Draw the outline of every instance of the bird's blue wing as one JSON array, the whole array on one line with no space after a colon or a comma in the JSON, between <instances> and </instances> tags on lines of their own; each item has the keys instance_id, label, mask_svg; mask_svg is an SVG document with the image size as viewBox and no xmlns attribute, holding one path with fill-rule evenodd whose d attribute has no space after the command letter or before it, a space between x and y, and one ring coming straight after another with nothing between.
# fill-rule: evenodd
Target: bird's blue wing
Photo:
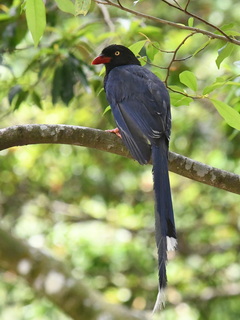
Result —
<instances>
[{"instance_id":1,"label":"bird's blue wing","mask_svg":"<svg viewBox=\"0 0 240 320\"><path fill-rule=\"evenodd\" d=\"M122 114L121 106L119 104L115 103L111 104L112 108L112 112L113 112L116 123L119 129L124 143L127 147L134 158L141 164L145 164L149 162L151 155L151 147L148 141L144 135L138 130L134 127L136 127L135 123L132 123L131 119L127 119L126 115Z\"/></svg>"},{"instance_id":2,"label":"bird's blue wing","mask_svg":"<svg viewBox=\"0 0 240 320\"><path fill-rule=\"evenodd\" d=\"M107 98L111 106L114 117L122 135L124 141L135 159L142 163L148 162L150 158L149 143L154 143L164 134L168 140L170 133L170 127L171 119L169 107L169 98L168 93L163 83L152 73L148 70L139 66L131 65L114 68L109 74L105 86Z\"/></svg>"}]
</instances>

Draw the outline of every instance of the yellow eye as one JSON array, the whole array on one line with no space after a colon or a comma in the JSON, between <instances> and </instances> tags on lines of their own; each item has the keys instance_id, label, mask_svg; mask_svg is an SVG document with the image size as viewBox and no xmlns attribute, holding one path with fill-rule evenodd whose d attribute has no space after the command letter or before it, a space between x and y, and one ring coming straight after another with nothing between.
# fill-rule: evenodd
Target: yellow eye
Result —
<instances>
[{"instance_id":1,"label":"yellow eye","mask_svg":"<svg viewBox=\"0 0 240 320\"><path fill-rule=\"evenodd\" d=\"M117 56L121 55L120 54L120 51L116 51L115 54Z\"/></svg>"}]
</instances>

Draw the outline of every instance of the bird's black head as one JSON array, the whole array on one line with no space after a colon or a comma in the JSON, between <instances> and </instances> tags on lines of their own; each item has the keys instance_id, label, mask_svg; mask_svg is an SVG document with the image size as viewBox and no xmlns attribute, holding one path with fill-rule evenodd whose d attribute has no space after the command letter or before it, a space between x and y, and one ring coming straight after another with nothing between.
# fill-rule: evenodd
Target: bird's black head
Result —
<instances>
[{"instance_id":1,"label":"bird's black head","mask_svg":"<svg viewBox=\"0 0 240 320\"><path fill-rule=\"evenodd\" d=\"M130 64L136 65L140 65L140 63L131 50L124 46L120 45L113 44L105 48L99 56L95 58L92 62L93 65L100 64L104 64L106 68L106 72L107 74L115 67L125 65L132 65Z\"/></svg>"}]
</instances>

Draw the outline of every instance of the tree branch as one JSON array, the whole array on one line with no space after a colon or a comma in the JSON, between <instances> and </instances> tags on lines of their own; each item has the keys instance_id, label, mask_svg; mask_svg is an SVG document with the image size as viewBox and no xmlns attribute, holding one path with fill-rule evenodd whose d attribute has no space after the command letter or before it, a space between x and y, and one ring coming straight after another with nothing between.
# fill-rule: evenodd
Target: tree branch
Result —
<instances>
[{"instance_id":1,"label":"tree branch","mask_svg":"<svg viewBox=\"0 0 240 320\"><path fill-rule=\"evenodd\" d=\"M145 14L141 12L130 9L126 7L121 4L112 2L113 1L107 0L103 1L99 0L95 0L96 3L99 3L105 5L109 5L130 13L137 16L151 20L158 23L163 24L169 25L173 27L181 29L188 30L192 32L203 34L211 38L216 39L222 40L226 42L230 42L236 44L236 45L240 45L240 41L234 38L227 36L227 37L222 35L216 34L212 32L198 28L187 26L170 21L159 18L149 15Z\"/></svg>"},{"instance_id":2,"label":"tree branch","mask_svg":"<svg viewBox=\"0 0 240 320\"><path fill-rule=\"evenodd\" d=\"M106 6L102 5L103 4L98 4L99 7L101 11L105 22L109 28L110 32L114 32L115 30L115 26L113 22L112 21Z\"/></svg>"},{"instance_id":3,"label":"tree branch","mask_svg":"<svg viewBox=\"0 0 240 320\"><path fill-rule=\"evenodd\" d=\"M214 29L220 33L225 37L231 41L229 42L232 42L232 38L230 37L224 32L221 29L207 21L200 17L188 11L188 7L190 3L190 0L188 0L187 4L186 4L185 8L183 8L178 4L179 5L175 5L171 3L170 3L166 0L162 0L163 2L172 7L178 10L179 10L184 13L200 21L210 27Z\"/></svg>"},{"instance_id":4,"label":"tree branch","mask_svg":"<svg viewBox=\"0 0 240 320\"><path fill-rule=\"evenodd\" d=\"M0 130L0 151L12 147L33 144L67 144L88 147L116 154L130 158L132 157L122 143L121 139L110 133L101 130L84 127L65 125L57 125L35 124L33 125L22 125L5 128ZM193 180L215 187L234 193L240 194L240 176L235 174L212 167L175 153L169 151L169 170L173 172Z\"/></svg>"},{"instance_id":5,"label":"tree branch","mask_svg":"<svg viewBox=\"0 0 240 320\"><path fill-rule=\"evenodd\" d=\"M101 295L91 289L82 281L73 277L70 270L65 267L64 263L50 256L50 253L45 253L25 243L21 240L13 236L7 231L0 229L0 267L6 270L10 270L24 279L32 288L35 292L46 297L73 319L78 320L96 320L101 319L124 320L145 320L149 319L144 312L133 311L119 305L114 305L106 302Z\"/></svg>"}]
</instances>

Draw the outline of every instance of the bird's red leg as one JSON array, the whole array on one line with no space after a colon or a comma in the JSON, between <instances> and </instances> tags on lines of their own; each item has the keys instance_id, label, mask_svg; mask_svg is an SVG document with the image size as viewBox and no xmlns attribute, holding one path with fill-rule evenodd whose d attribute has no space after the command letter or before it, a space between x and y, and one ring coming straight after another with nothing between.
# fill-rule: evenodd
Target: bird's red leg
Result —
<instances>
[{"instance_id":1,"label":"bird's red leg","mask_svg":"<svg viewBox=\"0 0 240 320\"><path fill-rule=\"evenodd\" d=\"M122 138L120 132L118 128L114 128L116 129L104 130L107 132L113 133L117 135L118 137Z\"/></svg>"}]
</instances>

